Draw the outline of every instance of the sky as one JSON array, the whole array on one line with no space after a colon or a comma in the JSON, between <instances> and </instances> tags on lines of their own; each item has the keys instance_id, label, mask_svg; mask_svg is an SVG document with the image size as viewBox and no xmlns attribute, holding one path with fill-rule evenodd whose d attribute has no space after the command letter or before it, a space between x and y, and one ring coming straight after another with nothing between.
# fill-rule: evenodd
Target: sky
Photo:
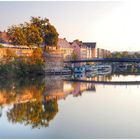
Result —
<instances>
[{"instance_id":1,"label":"sky","mask_svg":"<svg viewBox=\"0 0 140 140\"><path fill-rule=\"evenodd\" d=\"M113 51L140 51L140 2L138 1L92 1L88 2L84 1L54 1L30 1L32 2L26 1L4 1L6 2L0 1L0 30L6 30L9 26L18 24L23 23L30 20L30 16L41 16L42 18L47 17L50 21L56 28L59 34L59 38L65 38L69 41L74 41L72 40L78 39L84 42L97 42L97 47L107 49Z\"/></svg>"}]
</instances>

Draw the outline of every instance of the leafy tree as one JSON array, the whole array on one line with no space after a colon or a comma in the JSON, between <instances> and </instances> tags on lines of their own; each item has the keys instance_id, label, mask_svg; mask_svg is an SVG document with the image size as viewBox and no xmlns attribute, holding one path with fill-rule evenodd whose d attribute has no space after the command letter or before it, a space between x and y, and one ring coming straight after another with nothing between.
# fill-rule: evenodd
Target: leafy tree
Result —
<instances>
[{"instance_id":1,"label":"leafy tree","mask_svg":"<svg viewBox=\"0 0 140 140\"><path fill-rule=\"evenodd\" d=\"M74 51L71 56L72 58L72 60L77 60L78 58L78 56Z\"/></svg>"},{"instance_id":2,"label":"leafy tree","mask_svg":"<svg viewBox=\"0 0 140 140\"><path fill-rule=\"evenodd\" d=\"M17 45L35 45L39 46L40 44L44 44L44 50L46 50L46 45L53 46L57 45L58 37L59 34L57 32L55 27L48 22L50 21L46 18L36 17L31 17L31 18L30 22L26 22L17 26L12 26L8 29L8 33L10 37L12 44Z\"/></svg>"},{"instance_id":3,"label":"leafy tree","mask_svg":"<svg viewBox=\"0 0 140 140\"><path fill-rule=\"evenodd\" d=\"M41 33L40 34L39 30L36 26L31 24L27 24L26 31L26 35L27 45L37 45L38 46L43 43L43 38L42 40Z\"/></svg>"},{"instance_id":4,"label":"leafy tree","mask_svg":"<svg viewBox=\"0 0 140 140\"><path fill-rule=\"evenodd\" d=\"M58 35L56 28L54 26L50 24L48 19L46 18L42 19L39 17L32 17L30 23L31 21L31 24L35 26L37 28L38 28L39 31L43 40L43 42L45 46L44 45L44 50L46 50L46 45L51 46L55 46L57 45L58 37L59 33Z\"/></svg>"},{"instance_id":5,"label":"leafy tree","mask_svg":"<svg viewBox=\"0 0 140 140\"><path fill-rule=\"evenodd\" d=\"M0 48L1 48L5 47L1 44L0 43Z\"/></svg>"},{"instance_id":6,"label":"leafy tree","mask_svg":"<svg viewBox=\"0 0 140 140\"><path fill-rule=\"evenodd\" d=\"M51 46L56 46L58 41L58 34L54 26L50 24L47 25L47 30L45 36L45 44Z\"/></svg>"},{"instance_id":7,"label":"leafy tree","mask_svg":"<svg viewBox=\"0 0 140 140\"><path fill-rule=\"evenodd\" d=\"M16 54L15 51L9 50L11 49L6 49L6 55L4 57L7 63L14 60L16 58Z\"/></svg>"},{"instance_id":8,"label":"leafy tree","mask_svg":"<svg viewBox=\"0 0 140 140\"><path fill-rule=\"evenodd\" d=\"M121 58L122 56L120 52L117 52L113 54L113 57L116 58Z\"/></svg>"},{"instance_id":9,"label":"leafy tree","mask_svg":"<svg viewBox=\"0 0 140 140\"><path fill-rule=\"evenodd\" d=\"M11 41L13 45L26 45L27 44L26 35L23 29L24 29L22 25L18 25L20 26L12 26L8 29L8 33Z\"/></svg>"},{"instance_id":10,"label":"leafy tree","mask_svg":"<svg viewBox=\"0 0 140 140\"><path fill-rule=\"evenodd\" d=\"M39 31L41 34L41 36L43 39L46 33L46 27L49 23L49 19L45 18L43 19L40 17L31 17L30 24L35 26Z\"/></svg>"},{"instance_id":11,"label":"leafy tree","mask_svg":"<svg viewBox=\"0 0 140 140\"><path fill-rule=\"evenodd\" d=\"M37 48L35 49L34 49L30 59L30 64L43 64L44 60L42 56L43 52L41 48Z\"/></svg>"},{"instance_id":12,"label":"leafy tree","mask_svg":"<svg viewBox=\"0 0 140 140\"><path fill-rule=\"evenodd\" d=\"M106 57L107 58L112 58L113 55L110 53L111 54L107 54Z\"/></svg>"},{"instance_id":13,"label":"leafy tree","mask_svg":"<svg viewBox=\"0 0 140 140\"><path fill-rule=\"evenodd\" d=\"M125 52L122 52L122 57L129 57L129 55L127 51L123 51Z\"/></svg>"}]
</instances>

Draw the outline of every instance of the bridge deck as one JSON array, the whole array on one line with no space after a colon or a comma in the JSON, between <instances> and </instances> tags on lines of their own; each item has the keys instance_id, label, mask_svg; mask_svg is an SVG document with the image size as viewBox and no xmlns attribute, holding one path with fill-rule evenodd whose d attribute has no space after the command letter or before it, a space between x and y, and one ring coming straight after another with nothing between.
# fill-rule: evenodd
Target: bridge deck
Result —
<instances>
[{"instance_id":1,"label":"bridge deck","mask_svg":"<svg viewBox=\"0 0 140 140\"><path fill-rule=\"evenodd\" d=\"M109 85L140 85L140 81L98 81L88 80L74 79L65 79L65 81L75 82L86 83L100 84Z\"/></svg>"},{"instance_id":2,"label":"bridge deck","mask_svg":"<svg viewBox=\"0 0 140 140\"><path fill-rule=\"evenodd\" d=\"M91 59L86 59L76 60L64 61L64 63L76 63L89 62L132 62L139 63L140 62L140 58L93 58Z\"/></svg>"}]
</instances>

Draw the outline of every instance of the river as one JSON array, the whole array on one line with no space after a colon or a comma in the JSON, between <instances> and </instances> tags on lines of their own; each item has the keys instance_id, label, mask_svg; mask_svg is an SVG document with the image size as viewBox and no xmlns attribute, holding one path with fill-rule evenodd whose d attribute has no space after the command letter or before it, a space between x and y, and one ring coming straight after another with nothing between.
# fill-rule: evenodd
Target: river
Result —
<instances>
[{"instance_id":1,"label":"river","mask_svg":"<svg viewBox=\"0 0 140 140\"><path fill-rule=\"evenodd\" d=\"M102 75L92 78L88 78L88 80L95 81L100 81L111 82L107 84L98 82L98 83L91 82L69 81L67 77L51 76L41 77L29 79L23 79L1 80L0 85L0 138L34 138L32 139L41 138L94 138L92 139L101 138L140 138L140 132L139 134L140 126L140 84L130 81L140 81L140 75L114 75L106 76ZM110 83L114 81L118 81L113 84ZM118 82L122 80L123 84ZM126 82L130 82L129 84Z\"/></svg>"}]
</instances>

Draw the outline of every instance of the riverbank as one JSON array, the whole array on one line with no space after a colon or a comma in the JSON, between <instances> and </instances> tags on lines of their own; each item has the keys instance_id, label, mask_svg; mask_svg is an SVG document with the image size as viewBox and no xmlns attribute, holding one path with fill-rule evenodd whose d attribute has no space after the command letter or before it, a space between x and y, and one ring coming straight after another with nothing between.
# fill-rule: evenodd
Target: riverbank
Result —
<instances>
[{"instance_id":1,"label":"riverbank","mask_svg":"<svg viewBox=\"0 0 140 140\"><path fill-rule=\"evenodd\" d=\"M0 67L0 77L9 77L7 78L14 77L30 77L38 75L45 75L45 73L43 69L43 64L30 64L20 61L13 61L5 64L1 64Z\"/></svg>"}]
</instances>

